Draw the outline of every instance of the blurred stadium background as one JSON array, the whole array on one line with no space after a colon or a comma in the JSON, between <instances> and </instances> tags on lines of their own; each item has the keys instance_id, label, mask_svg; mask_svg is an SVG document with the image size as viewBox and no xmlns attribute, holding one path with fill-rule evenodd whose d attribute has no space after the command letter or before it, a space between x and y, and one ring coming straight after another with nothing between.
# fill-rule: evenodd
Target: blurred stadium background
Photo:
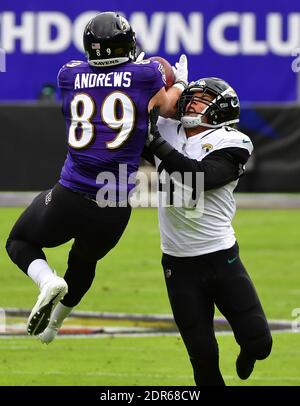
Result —
<instances>
[{"instance_id":1,"label":"blurred stadium background","mask_svg":"<svg viewBox=\"0 0 300 406\"><path fill-rule=\"evenodd\" d=\"M172 323L160 265L159 239L155 209L135 209L130 224L118 247L99 264L95 283L78 308L79 313L67 322L62 338L45 348L35 339L25 337L24 326L27 311L35 301L37 289L8 259L4 247L9 230L22 209L39 190L48 189L57 181L66 151L66 138L63 118L60 112L60 97L56 87L56 76L60 67L70 59L83 59L81 39L83 27L96 12L113 10L122 12L132 24L140 44L148 56L159 55L174 63L182 52L188 55L190 80L208 76L222 77L234 87L240 97L242 106L240 129L252 138L255 148L247 173L241 180L236 195L239 209L234 223L244 262L256 285L274 332L274 349L271 357L258 365L246 385L300 385L300 354L299 345L300 309L299 267L300 187L300 6L297 2L273 0L242 2L235 0L203 2L155 1L144 4L136 0L125 2L119 0L74 2L28 0L24 3L1 0L0 9L0 120L1 124L0 147L0 300L1 360L0 385L193 385L192 374L184 347ZM238 349L222 320L218 320L221 365L227 385L241 385L233 369ZM67 245L47 251L50 264L62 275L65 269Z\"/></svg>"}]
</instances>

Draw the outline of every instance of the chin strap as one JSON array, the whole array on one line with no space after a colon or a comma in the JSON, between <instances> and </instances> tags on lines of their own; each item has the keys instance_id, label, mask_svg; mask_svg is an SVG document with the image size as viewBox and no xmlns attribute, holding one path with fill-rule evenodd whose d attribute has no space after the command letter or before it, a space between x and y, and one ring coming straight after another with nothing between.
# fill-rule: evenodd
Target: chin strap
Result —
<instances>
[{"instance_id":1,"label":"chin strap","mask_svg":"<svg viewBox=\"0 0 300 406\"><path fill-rule=\"evenodd\" d=\"M239 119L236 119L220 123L215 125L213 124L204 123L202 120L203 116L202 115L198 115L196 116L183 116L180 120L184 128L194 128L200 126L208 128L218 128L229 125L240 122L239 121Z\"/></svg>"}]
</instances>

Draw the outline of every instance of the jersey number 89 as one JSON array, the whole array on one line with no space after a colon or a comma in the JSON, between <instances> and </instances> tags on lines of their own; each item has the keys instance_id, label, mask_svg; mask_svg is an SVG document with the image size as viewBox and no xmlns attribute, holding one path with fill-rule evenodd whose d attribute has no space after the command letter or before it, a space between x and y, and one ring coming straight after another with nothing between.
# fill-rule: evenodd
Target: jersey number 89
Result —
<instances>
[{"instance_id":1,"label":"jersey number 89","mask_svg":"<svg viewBox=\"0 0 300 406\"><path fill-rule=\"evenodd\" d=\"M103 122L110 128L119 131L112 141L106 142L107 149L115 149L120 147L130 136L134 126L135 118L135 109L133 101L126 94L119 92L113 92L106 97L102 104L100 113ZM69 130L69 137L68 141L70 146L76 149L81 149L86 147L93 141L95 134L95 130L94 125L91 121L95 112L95 102L88 94L80 93L75 96L71 103L71 124ZM117 104L119 104L121 112L119 119L116 113L117 109ZM80 130L80 136L77 135Z\"/></svg>"}]
</instances>

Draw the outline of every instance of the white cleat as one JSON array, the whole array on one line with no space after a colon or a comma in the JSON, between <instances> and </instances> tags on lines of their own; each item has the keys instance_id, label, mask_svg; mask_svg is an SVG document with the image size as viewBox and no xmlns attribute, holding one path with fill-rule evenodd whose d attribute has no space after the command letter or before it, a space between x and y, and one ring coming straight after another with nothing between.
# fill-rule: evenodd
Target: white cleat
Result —
<instances>
[{"instance_id":1,"label":"white cleat","mask_svg":"<svg viewBox=\"0 0 300 406\"><path fill-rule=\"evenodd\" d=\"M39 296L37 301L28 319L27 326L27 331L29 335L37 335L43 332L49 324L50 318L52 311L60 300L63 298L68 291L68 287L67 284L63 278L56 276L54 276L49 282L44 285Z\"/></svg>"},{"instance_id":2,"label":"white cleat","mask_svg":"<svg viewBox=\"0 0 300 406\"><path fill-rule=\"evenodd\" d=\"M59 327L54 326L56 325L51 325L49 324L48 326L39 336L40 339L43 344L48 344L52 342L55 338L58 332ZM55 320L54 321L55 323Z\"/></svg>"}]
</instances>

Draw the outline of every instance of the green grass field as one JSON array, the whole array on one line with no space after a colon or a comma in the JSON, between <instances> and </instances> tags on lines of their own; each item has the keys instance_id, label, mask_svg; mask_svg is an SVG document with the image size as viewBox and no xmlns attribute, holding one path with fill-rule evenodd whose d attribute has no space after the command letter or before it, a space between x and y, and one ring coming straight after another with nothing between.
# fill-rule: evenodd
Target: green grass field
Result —
<instances>
[{"instance_id":1,"label":"green grass field","mask_svg":"<svg viewBox=\"0 0 300 406\"><path fill-rule=\"evenodd\" d=\"M192 373L185 350L180 338L170 337L60 338L48 347L41 345L37 339L27 338L4 338L0 340L1 357L0 385L193 385ZM91 289L77 309L113 312L152 313L170 314L160 263L159 237L155 209L135 209L125 234L119 244L98 266L96 279ZM240 247L240 254L256 286L269 319L291 319L292 310L300 306L299 270L300 266L299 244L300 210L239 210L234 223ZM269 359L258 363L254 373L247 382L240 381L235 375L234 364L238 349L231 335L219 336L221 366L227 385L299 385L300 357L299 334L274 334L274 351ZM1 238L0 266L1 272L0 297L0 307L31 307L35 302L38 292L36 286L10 262L4 249L5 241L11 226L22 210L1 208L0 212ZM46 251L49 262L61 276L64 272L69 244Z\"/></svg>"}]
</instances>

